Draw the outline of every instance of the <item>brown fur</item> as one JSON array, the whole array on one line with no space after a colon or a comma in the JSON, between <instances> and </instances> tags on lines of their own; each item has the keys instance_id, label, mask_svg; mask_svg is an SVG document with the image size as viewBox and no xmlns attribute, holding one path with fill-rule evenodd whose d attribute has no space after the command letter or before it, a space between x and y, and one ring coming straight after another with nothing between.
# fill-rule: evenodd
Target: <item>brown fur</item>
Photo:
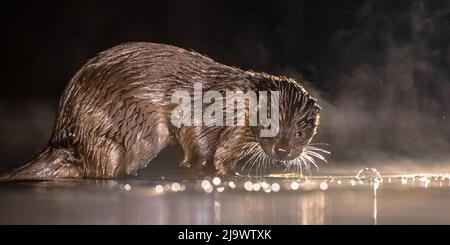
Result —
<instances>
[{"instance_id":1,"label":"brown fur","mask_svg":"<svg viewBox=\"0 0 450 245\"><path fill-rule=\"evenodd\" d=\"M318 107L315 102L302 87L293 80L239 69L221 64L197 53L168 45L149 43L126 43L100 53L84 65L69 82L61 98L53 133L51 139L43 151L30 163L8 174L8 179L83 178L113 178L118 176L133 175L140 169L144 167L164 148L170 143L178 143L184 152L183 166L191 166L199 171L214 170L222 174L226 174L233 170L237 161L242 155L242 148L249 142L258 142L257 129L248 127L188 127L176 128L169 122L171 110L176 106L170 103L172 93L176 90L193 90L193 82L202 82L204 92L210 89L222 91L231 90L282 90L282 130L279 136L272 138L272 145L286 135L290 123L301 124L293 120L309 120L309 130L302 144L307 144L315 132L318 121ZM294 112L301 110L308 118L299 119L289 118ZM286 136L282 140L293 139Z\"/></svg>"}]
</instances>

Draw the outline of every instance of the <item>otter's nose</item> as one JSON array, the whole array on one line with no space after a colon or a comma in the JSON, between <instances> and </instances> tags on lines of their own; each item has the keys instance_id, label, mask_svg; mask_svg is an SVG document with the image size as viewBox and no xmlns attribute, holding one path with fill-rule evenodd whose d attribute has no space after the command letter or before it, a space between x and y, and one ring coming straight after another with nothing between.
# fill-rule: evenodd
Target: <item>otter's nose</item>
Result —
<instances>
[{"instance_id":1,"label":"otter's nose","mask_svg":"<svg viewBox=\"0 0 450 245\"><path fill-rule=\"evenodd\" d=\"M274 147L273 151L275 156L282 159L288 157L291 152L289 148L285 147Z\"/></svg>"}]
</instances>

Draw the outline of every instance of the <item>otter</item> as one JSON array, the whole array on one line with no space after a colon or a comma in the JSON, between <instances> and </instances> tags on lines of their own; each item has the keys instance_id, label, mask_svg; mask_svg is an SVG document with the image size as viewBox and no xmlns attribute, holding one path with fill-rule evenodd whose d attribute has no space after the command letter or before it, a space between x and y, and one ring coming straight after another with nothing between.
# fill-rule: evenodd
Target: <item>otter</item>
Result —
<instances>
[{"instance_id":1,"label":"otter","mask_svg":"<svg viewBox=\"0 0 450 245\"><path fill-rule=\"evenodd\" d=\"M234 67L221 64L196 52L164 44L136 42L118 45L100 53L86 63L70 80L61 97L51 138L41 152L29 163L5 174L4 178L12 180L27 179L92 178L115 178L121 176L136 175L137 171L147 166L158 153L169 145L179 145L183 150L184 158L180 165L191 168L204 175L211 174L228 175L233 172L238 161L252 154L256 154L265 160L283 164L289 167L297 167L302 164L314 164L313 157L324 159L319 153L321 149L310 144L319 123L319 115L320 107L315 99L296 81L286 77L270 75L262 72L247 71ZM273 137L259 137L262 126L189 126L175 127L170 120L172 111L178 104L171 102L171 95L177 90L190 90L195 82L201 82L204 90L235 91L279 91L280 126L278 134Z\"/></svg>"}]
</instances>

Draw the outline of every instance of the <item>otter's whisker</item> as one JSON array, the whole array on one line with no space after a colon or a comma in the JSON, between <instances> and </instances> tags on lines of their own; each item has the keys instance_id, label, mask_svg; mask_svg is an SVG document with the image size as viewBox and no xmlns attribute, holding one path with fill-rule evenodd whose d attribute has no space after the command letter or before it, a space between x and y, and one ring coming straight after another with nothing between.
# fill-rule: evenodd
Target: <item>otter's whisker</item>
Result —
<instances>
[{"instance_id":1,"label":"otter's whisker","mask_svg":"<svg viewBox=\"0 0 450 245\"><path fill-rule=\"evenodd\" d=\"M242 172L246 167L247 165L250 161L251 158L252 157L248 158L241 169Z\"/></svg>"},{"instance_id":2,"label":"otter's whisker","mask_svg":"<svg viewBox=\"0 0 450 245\"><path fill-rule=\"evenodd\" d=\"M287 174L285 173L290 172L289 169L291 168L291 164L288 162L283 162L283 165L285 165L284 173Z\"/></svg>"},{"instance_id":3,"label":"otter's whisker","mask_svg":"<svg viewBox=\"0 0 450 245\"><path fill-rule=\"evenodd\" d=\"M327 143L310 143L307 145L312 146L329 146L329 144Z\"/></svg>"},{"instance_id":4,"label":"otter's whisker","mask_svg":"<svg viewBox=\"0 0 450 245\"><path fill-rule=\"evenodd\" d=\"M261 164L261 157L262 159L261 155L259 156L257 161L255 161L255 166L256 164L255 169L255 176L258 177L259 175L260 168Z\"/></svg>"},{"instance_id":5,"label":"otter's whisker","mask_svg":"<svg viewBox=\"0 0 450 245\"><path fill-rule=\"evenodd\" d=\"M289 172L294 172L292 173L297 174L298 170L298 166L296 165L294 161L288 161L288 163L290 167L289 169L293 169Z\"/></svg>"},{"instance_id":6,"label":"otter's whisker","mask_svg":"<svg viewBox=\"0 0 450 245\"><path fill-rule=\"evenodd\" d=\"M264 171L263 170L264 163L265 157L262 157L258 164L259 165L258 169L259 173L257 173L258 178L259 177L262 177Z\"/></svg>"},{"instance_id":7,"label":"otter's whisker","mask_svg":"<svg viewBox=\"0 0 450 245\"><path fill-rule=\"evenodd\" d=\"M266 158L265 165L265 169L268 169L269 167L272 163L272 162L271 158L266 155L265 156L265 160Z\"/></svg>"},{"instance_id":8,"label":"otter's whisker","mask_svg":"<svg viewBox=\"0 0 450 245\"><path fill-rule=\"evenodd\" d=\"M259 177L260 175L262 160L264 159L264 155L263 152L260 151L258 154L259 156L256 162L256 168L255 173L256 177Z\"/></svg>"},{"instance_id":9,"label":"otter's whisker","mask_svg":"<svg viewBox=\"0 0 450 245\"><path fill-rule=\"evenodd\" d=\"M250 176L251 171L253 167L257 161L257 160L259 157L259 155L257 154L253 154L250 160L248 161L250 161L250 165L248 170L247 175Z\"/></svg>"},{"instance_id":10,"label":"otter's whisker","mask_svg":"<svg viewBox=\"0 0 450 245\"><path fill-rule=\"evenodd\" d=\"M241 171L245 171L244 170L250 162L251 165L253 158L254 158L257 156L253 154L252 156L247 159L245 163L241 169Z\"/></svg>"},{"instance_id":11,"label":"otter's whisker","mask_svg":"<svg viewBox=\"0 0 450 245\"><path fill-rule=\"evenodd\" d=\"M298 171L297 169L297 174L300 175L304 174L303 173L303 166L302 161L299 161L295 163L297 167Z\"/></svg>"},{"instance_id":12,"label":"otter's whisker","mask_svg":"<svg viewBox=\"0 0 450 245\"><path fill-rule=\"evenodd\" d=\"M250 175L254 165L257 164L256 167L257 168L258 166L259 161L264 154L265 153L261 150L260 150L255 154L256 158L251 165L249 170L248 173L249 177ZM257 170L256 168L256 176L257 174Z\"/></svg>"},{"instance_id":13,"label":"otter's whisker","mask_svg":"<svg viewBox=\"0 0 450 245\"><path fill-rule=\"evenodd\" d=\"M287 162L290 167L289 169L292 169L289 171L295 173L293 174L298 174L298 170L299 171L297 162L294 160L289 160L291 161L287 161Z\"/></svg>"},{"instance_id":14,"label":"otter's whisker","mask_svg":"<svg viewBox=\"0 0 450 245\"><path fill-rule=\"evenodd\" d=\"M262 177L264 174L268 164L269 164L270 160L270 159L263 151L262 153L261 168L260 176Z\"/></svg>"},{"instance_id":15,"label":"otter's whisker","mask_svg":"<svg viewBox=\"0 0 450 245\"><path fill-rule=\"evenodd\" d=\"M297 158L299 159L298 163L297 163L300 168L300 176L303 176L303 167L302 166L304 162L304 159L302 158Z\"/></svg>"},{"instance_id":16,"label":"otter's whisker","mask_svg":"<svg viewBox=\"0 0 450 245\"><path fill-rule=\"evenodd\" d=\"M250 165L249 170L247 172L247 176L250 177L250 174L253 167L256 162L254 161L252 161Z\"/></svg>"},{"instance_id":17,"label":"otter's whisker","mask_svg":"<svg viewBox=\"0 0 450 245\"><path fill-rule=\"evenodd\" d=\"M301 157L303 160L305 167L308 171L309 175L312 175L310 168L311 168L310 165L312 159L308 158L308 155L307 157L304 153L302 156L301 154ZM316 164L314 163L313 163L314 165Z\"/></svg>"},{"instance_id":18,"label":"otter's whisker","mask_svg":"<svg viewBox=\"0 0 450 245\"><path fill-rule=\"evenodd\" d=\"M289 164L291 164L293 171L295 174L298 174L299 169L298 168L298 164L296 162L292 162Z\"/></svg>"},{"instance_id":19,"label":"otter's whisker","mask_svg":"<svg viewBox=\"0 0 450 245\"><path fill-rule=\"evenodd\" d=\"M308 150L303 151L306 153L304 154L308 154L317 158L321 160L326 163L327 163L327 161L323 156L318 153Z\"/></svg>"},{"instance_id":20,"label":"otter's whisker","mask_svg":"<svg viewBox=\"0 0 450 245\"><path fill-rule=\"evenodd\" d=\"M307 154L305 153L301 155L309 162L307 163L309 163L313 164L318 171L319 169L319 168L315 161L316 160Z\"/></svg>"},{"instance_id":21,"label":"otter's whisker","mask_svg":"<svg viewBox=\"0 0 450 245\"><path fill-rule=\"evenodd\" d=\"M256 154L252 154L251 153L259 151L258 150L258 146L260 146L256 143L249 143L251 144L246 144L248 145L244 148L247 148L241 158L245 157L249 155L251 154L251 155L252 156L248 158L245 163L241 169L241 171L245 171L244 170L249 163L251 163L256 156ZM251 146L248 146L249 145Z\"/></svg>"},{"instance_id":22,"label":"otter's whisker","mask_svg":"<svg viewBox=\"0 0 450 245\"><path fill-rule=\"evenodd\" d=\"M331 154L329 151L316 147L309 145L304 147L306 150L315 151L319 151L326 154Z\"/></svg>"}]
</instances>

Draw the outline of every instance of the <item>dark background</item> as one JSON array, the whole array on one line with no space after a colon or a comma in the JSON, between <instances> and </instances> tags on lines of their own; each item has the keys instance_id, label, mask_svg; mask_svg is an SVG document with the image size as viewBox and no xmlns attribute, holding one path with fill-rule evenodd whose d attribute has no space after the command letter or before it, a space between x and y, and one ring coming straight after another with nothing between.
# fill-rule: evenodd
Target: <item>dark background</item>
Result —
<instances>
[{"instance_id":1,"label":"dark background","mask_svg":"<svg viewBox=\"0 0 450 245\"><path fill-rule=\"evenodd\" d=\"M59 97L71 76L90 58L98 52L120 43L131 41L162 42L198 51L224 64L298 78L302 76L309 81L305 84L320 101L323 107L322 122L316 142L328 142L333 153L331 160L336 166L353 162L370 162L374 164L382 161L401 160L423 163L433 160L446 161L450 148L450 98L450 1L330 1L308 1L18 1L2 3L1 25L2 39L0 90L0 169L23 163L30 159L49 139Z\"/></svg>"}]
</instances>

